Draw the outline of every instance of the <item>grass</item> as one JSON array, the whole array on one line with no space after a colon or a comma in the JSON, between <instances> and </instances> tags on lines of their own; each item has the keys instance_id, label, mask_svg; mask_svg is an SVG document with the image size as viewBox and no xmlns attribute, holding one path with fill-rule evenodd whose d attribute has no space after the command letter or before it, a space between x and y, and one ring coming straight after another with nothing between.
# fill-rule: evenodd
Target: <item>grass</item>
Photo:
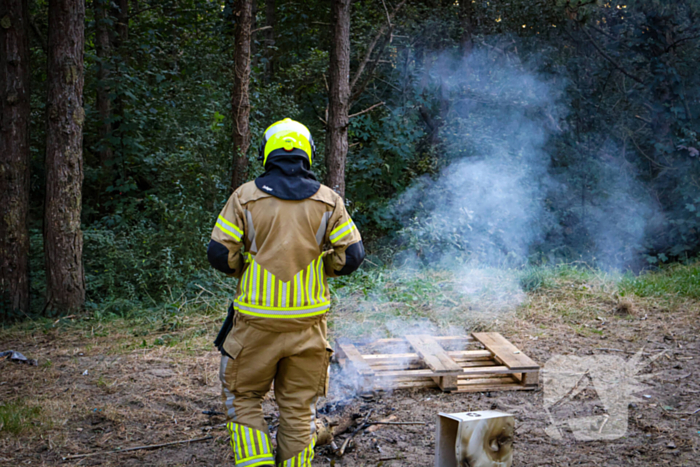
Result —
<instances>
[{"instance_id":1,"label":"grass","mask_svg":"<svg viewBox=\"0 0 700 467\"><path fill-rule=\"evenodd\" d=\"M40 423L42 412L40 407L27 405L23 399L5 402L0 404L0 433L5 432L17 436L27 431L35 425Z\"/></svg>"},{"instance_id":2,"label":"grass","mask_svg":"<svg viewBox=\"0 0 700 467\"><path fill-rule=\"evenodd\" d=\"M680 264L672 265L658 272L642 274L638 276L630 275L625 276L620 285L621 291L625 294L633 294L640 297L656 297L700 299L700 263L695 263L686 265Z\"/></svg>"}]
</instances>

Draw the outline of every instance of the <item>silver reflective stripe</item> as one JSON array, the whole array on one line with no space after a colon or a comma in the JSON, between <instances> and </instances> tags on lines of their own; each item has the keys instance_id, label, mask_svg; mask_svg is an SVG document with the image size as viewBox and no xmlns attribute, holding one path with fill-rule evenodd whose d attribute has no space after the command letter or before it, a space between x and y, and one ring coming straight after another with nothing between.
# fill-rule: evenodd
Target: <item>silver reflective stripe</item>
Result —
<instances>
[{"instance_id":1,"label":"silver reflective stripe","mask_svg":"<svg viewBox=\"0 0 700 467\"><path fill-rule=\"evenodd\" d=\"M225 404L227 411L227 416L235 421L236 417L235 408L233 404L235 397L230 391L223 387L223 391L226 398Z\"/></svg>"},{"instance_id":2,"label":"silver reflective stripe","mask_svg":"<svg viewBox=\"0 0 700 467\"><path fill-rule=\"evenodd\" d=\"M257 454L253 447L254 440L252 430L249 428L244 426L243 429L244 438L246 445L246 450L249 457L253 457Z\"/></svg>"},{"instance_id":3,"label":"silver reflective stripe","mask_svg":"<svg viewBox=\"0 0 700 467\"><path fill-rule=\"evenodd\" d=\"M224 224L221 220L217 220L217 226L223 231L228 234L232 237L237 241L241 241L241 235L237 232L232 229L228 226Z\"/></svg>"},{"instance_id":4,"label":"silver reflective stripe","mask_svg":"<svg viewBox=\"0 0 700 467\"><path fill-rule=\"evenodd\" d=\"M301 124L297 122L290 122L288 123L282 123L274 125L265 132L265 139L268 140L275 134L279 132L286 131L291 131L299 133L306 137L308 139L310 139L310 132Z\"/></svg>"},{"instance_id":5,"label":"silver reflective stripe","mask_svg":"<svg viewBox=\"0 0 700 467\"><path fill-rule=\"evenodd\" d=\"M271 301L271 289L273 286L272 276L270 272L266 272L266 300L265 302L266 306L272 306Z\"/></svg>"},{"instance_id":6,"label":"silver reflective stripe","mask_svg":"<svg viewBox=\"0 0 700 467\"><path fill-rule=\"evenodd\" d=\"M257 274L258 267L257 263L253 260L252 267L252 277L251 298L251 302L256 304L258 296L258 292L257 287L258 287Z\"/></svg>"},{"instance_id":7,"label":"silver reflective stripe","mask_svg":"<svg viewBox=\"0 0 700 467\"><path fill-rule=\"evenodd\" d=\"M317 306L295 310L276 310L262 309L254 307L251 307L243 303L236 303L236 308L240 310L253 312L266 315L280 316L295 315L300 315L327 310L330 306L330 302L321 303Z\"/></svg>"},{"instance_id":8,"label":"silver reflective stripe","mask_svg":"<svg viewBox=\"0 0 700 467\"><path fill-rule=\"evenodd\" d=\"M257 253L258 249L257 248L255 236L256 236L255 230L254 226L251 211L245 210L246 221L247 225L246 228L248 232L248 238L251 244L250 249L250 253Z\"/></svg>"},{"instance_id":9,"label":"silver reflective stripe","mask_svg":"<svg viewBox=\"0 0 700 467\"><path fill-rule=\"evenodd\" d=\"M219 376L221 384L225 384L225 371L229 357L224 355L221 359L220 366Z\"/></svg>"},{"instance_id":10,"label":"silver reflective stripe","mask_svg":"<svg viewBox=\"0 0 700 467\"><path fill-rule=\"evenodd\" d=\"M288 305L286 301L288 284L289 283L286 282L282 283L282 294L280 298L279 306L281 307L285 307Z\"/></svg>"},{"instance_id":11,"label":"silver reflective stripe","mask_svg":"<svg viewBox=\"0 0 700 467\"><path fill-rule=\"evenodd\" d=\"M333 213L329 211L324 213L321 223L317 231L316 235L316 239L319 246L321 246L323 242L327 228L328 221Z\"/></svg>"},{"instance_id":12,"label":"silver reflective stripe","mask_svg":"<svg viewBox=\"0 0 700 467\"><path fill-rule=\"evenodd\" d=\"M330 241L334 242L342 238L356 228L353 222L352 221L340 231L331 236Z\"/></svg>"},{"instance_id":13,"label":"silver reflective stripe","mask_svg":"<svg viewBox=\"0 0 700 467\"><path fill-rule=\"evenodd\" d=\"M316 304L318 303L314 297L314 268L315 270L313 261L308 267L308 280L307 278L308 286L308 300L309 304Z\"/></svg>"},{"instance_id":14,"label":"silver reflective stripe","mask_svg":"<svg viewBox=\"0 0 700 467\"><path fill-rule=\"evenodd\" d=\"M267 454L269 453L268 444L268 437L266 433L261 432L262 438L262 446L263 454Z\"/></svg>"},{"instance_id":15,"label":"silver reflective stripe","mask_svg":"<svg viewBox=\"0 0 700 467\"><path fill-rule=\"evenodd\" d=\"M296 279L295 284L296 282L297 300L295 306L303 306L302 299L302 272L296 275Z\"/></svg>"},{"instance_id":16,"label":"silver reflective stripe","mask_svg":"<svg viewBox=\"0 0 700 467\"><path fill-rule=\"evenodd\" d=\"M318 259L318 270L319 292L319 299L321 300L325 300L325 296L324 275L323 268L324 264L323 259L322 257Z\"/></svg>"},{"instance_id":17,"label":"silver reflective stripe","mask_svg":"<svg viewBox=\"0 0 700 467\"><path fill-rule=\"evenodd\" d=\"M299 464L298 462L299 467L305 467L306 465L306 453L308 448L305 448L299 455Z\"/></svg>"}]
</instances>

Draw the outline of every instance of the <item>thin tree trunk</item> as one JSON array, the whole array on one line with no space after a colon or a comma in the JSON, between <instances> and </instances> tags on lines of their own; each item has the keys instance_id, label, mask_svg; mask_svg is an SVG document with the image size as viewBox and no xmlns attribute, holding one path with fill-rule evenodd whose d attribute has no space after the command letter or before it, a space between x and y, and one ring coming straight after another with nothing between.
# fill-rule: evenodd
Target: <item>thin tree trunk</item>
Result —
<instances>
[{"instance_id":1,"label":"thin tree trunk","mask_svg":"<svg viewBox=\"0 0 700 467\"><path fill-rule=\"evenodd\" d=\"M266 56L267 60L266 73L267 82L271 82L274 76L275 69L274 62L275 52L274 48L275 44L276 10L276 0L266 0L266 9L265 13L266 17L266 26L270 27L265 31L266 45Z\"/></svg>"},{"instance_id":2,"label":"thin tree trunk","mask_svg":"<svg viewBox=\"0 0 700 467\"><path fill-rule=\"evenodd\" d=\"M232 95L232 131L233 153L233 170L231 188L235 190L246 181L248 174L248 163L247 154L250 144L250 138L249 115L250 111L249 92L251 41L252 9L252 0L238 0L236 4L234 38L235 43L234 60L234 79Z\"/></svg>"},{"instance_id":3,"label":"thin tree trunk","mask_svg":"<svg viewBox=\"0 0 700 467\"><path fill-rule=\"evenodd\" d=\"M27 222L29 202L29 138L30 120L29 17L27 0L1 0L0 5L0 320L29 312L29 239Z\"/></svg>"},{"instance_id":4,"label":"thin tree trunk","mask_svg":"<svg viewBox=\"0 0 700 467\"><path fill-rule=\"evenodd\" d=\"M327 171L326 184L343 197L345 196L345 167L348 148L348 118L350 90L349 78L350 72L350 0L333 0L332 7L331 33L333 38L330 52L329 87L329 103L326 133L326 161Z\"/></svg>"},{"instance_id":5,"label":"thin tree trunk","mask_svg":"<svg viewBox=\"0 0 700 467\"><path fill-rule=\"evenodd\" d=\"M115 9L115 15L116 20L115 27L118 37L114 47L120 47L124 42L128 40L129 32L128 24L129 12L129 4L128 0L115 0L114 2L118 8Z\"/></svg>"},{"instance_id":6,"label":"thin tree trunk","mask_svg":"<svg viewBox=\"0 0 700 467\"><path fill-rule=\"evenodd\" d=\"M474 29L473 22L473 6L471 0L459 1L459 17L462 28L461 47L462 56L466 57L471 54L473 47L473 33Z\"/></svg>"},{"instance_id":7,"label":"thin tree trunk","mask_svg":"<svg viewBox=\"0 0 700 467\"><path fill-rule=\"evenodd\" d=\"M109 61L111 57L111 44L109 34L109 29L107 9L110 0L93 0L96 30L95 37L97 58L98 56L96 105L100 118L101 122L98 129L100 140L98 154L102 167L105 172L109 171L111 165L113 153L109 143L105 140L112 133L111 114L111 102L109 96L109 82L110 74Z\"/></svg>"},{"instance_id":8,"label":"thin tree trunk","mask_svg":"<svg viewBox=\"0 0 700 467\"><path fill-rule=\"evenodd\" d=\"M81 0L49 0L49 35L47 116L46 169L46 195L44 219L44 243L47 283L46 292L46 309L60 313L77 310L85 303L85 284L82 260L83 239L80 224L83 171L82 129L84 120L83 97L84 74L83 69L85 3Z\"/></svg>"}]
</instances>

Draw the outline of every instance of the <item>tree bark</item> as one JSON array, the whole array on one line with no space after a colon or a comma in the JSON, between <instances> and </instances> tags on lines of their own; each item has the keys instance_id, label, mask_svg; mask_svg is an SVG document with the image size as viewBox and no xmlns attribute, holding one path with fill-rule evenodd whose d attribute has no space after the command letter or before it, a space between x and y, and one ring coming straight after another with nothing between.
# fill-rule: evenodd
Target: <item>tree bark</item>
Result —
<instances>
[{"instance_id":1,"label":"tree bark","mask_svg":"<svg viewBox=\"0 0 700 467\"><path fill-rule=\"evenodd\" d=\"M345 167L348 148L348 119L350 91L349 77L350 73L350 6L351 0L333 0L332 7L331 33L333 38L330 53L329 76L329 103L326 133L326 163L327 169L326 184L340 195L345 197Z\"/></svg>"},{"instance_id":2,"label":"tree bark","mask_svg":"<svg viewBox=\"0 0 700 467\"><path fill-rule=\"evenodd\" d=\"M111 148L106 139L112 132L111 115L111 102L109 97L110 87L109 89L110 68L109 61L111 57L111 44L109 34L109 20L108 13L109 0L93 0L96 30L95 34L96 50L98 59L97 76L98 80L96 98L96 105L101 122L98 128L98 132L100 139L98 154L102 168L107 173L110 169L113 153Z\"/></svg>"},{"instance_id":3,"label":"tree bark","mask_svg":"<svg viewBox=\"0 0 700 467\"><path fill-rule=\"evenodd\" d=\"M275 52L274 48L275 44L276 10L276 0L266 0L266 9L265 13L266 19L266 26L270 27L265 32L267 67L266 68L266 77L268 82L271 82L274 76L275 69L274 62Z\"/></svg>"},{"instance_id":4,"label":"tree bark","mask_svg":"<svg viewBox=\"0 0 700 467\"><path fill-rule=\"evenodd\" d=\"M117 35L113 39L114 47L119 48L124 42L128 40L128 30L129 8L129 4L128 0L115 0L112 2L115 6L113 8L113 16L115 20L114 29Z\"/></svg>"},{"instance_id":5,"label":"tree bark","mask_svg":"<svg viewBox=\"0 0 700 467\"><path fill-rule=\"evenodd\" d=\"M3 0L0 4L0 320L13 317L29 312L29 239L27 222L29 207L29 170L30 154L29 150L30 106L29 17L27 0Z\"/></svg>"},{"instance_id":6,"label":"tree bark","mask_svg":"<svg viewBox=\"0 0 700 467\"><path fill-rule=\"evenodd\" d=\"M80 224L83 171L82 129L84 120L83 97L84 74L83 67L85 4L82 0L49 0L49 46L47 88L46 196L44 219L44 243L47 285L46 290L46 310L62 313L77 310L83 306L85 298L85 284L82 260L83 239Z\"/></svg>"},{"instance_id":7,"label":"tree bark","mask_svg":"<svg viewBox=\"0 0 700 467\"><path fill-rule=\"evenodd\" d=\"M232 131L233 153L233 171L231 183L232 190L236 189L246 181L248 174L248 162L247 155L250 143L249 113L250 115L249 89L251 48L252 0L237 0L234 15L236 22L234 32L235 49L234 54L234 79L232 95Z\"/></svg>"}]
</instances>

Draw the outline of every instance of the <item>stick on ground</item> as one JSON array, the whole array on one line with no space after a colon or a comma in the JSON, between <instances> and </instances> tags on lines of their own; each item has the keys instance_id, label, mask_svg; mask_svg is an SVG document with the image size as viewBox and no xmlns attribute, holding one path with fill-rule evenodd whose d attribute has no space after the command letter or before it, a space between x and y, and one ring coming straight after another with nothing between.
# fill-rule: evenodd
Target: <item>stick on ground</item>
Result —
<instances>
[{"instance_id":1,"label":"stick on ground","mask_svg":"<svg viewBox=\"0 0 700 467\"><path fill-rule=\"evenodd\" d=\"M344 442L338 453L339 457L344 455L346 449L352 439L363 429L367 426L367 422L369 419L374 409L370 409L366 416L360 424L354 431Z\"/></svg>"},{"instance_id":2,"label":"stick on ground","mask_svg":"<svg viewBox=\"0 0 700 467\"><path fill-rule=\"evenodd\" d=\"M85 454L69 455L62 458L64 460L82 458L105 454L118 453L150 449L155 449L175 445L203 441L213 439L213 435L200 438L177 441L166 443L152 445L148 445L129 448L107 451L101 451Z\"/></svg>"}]
</instances>

